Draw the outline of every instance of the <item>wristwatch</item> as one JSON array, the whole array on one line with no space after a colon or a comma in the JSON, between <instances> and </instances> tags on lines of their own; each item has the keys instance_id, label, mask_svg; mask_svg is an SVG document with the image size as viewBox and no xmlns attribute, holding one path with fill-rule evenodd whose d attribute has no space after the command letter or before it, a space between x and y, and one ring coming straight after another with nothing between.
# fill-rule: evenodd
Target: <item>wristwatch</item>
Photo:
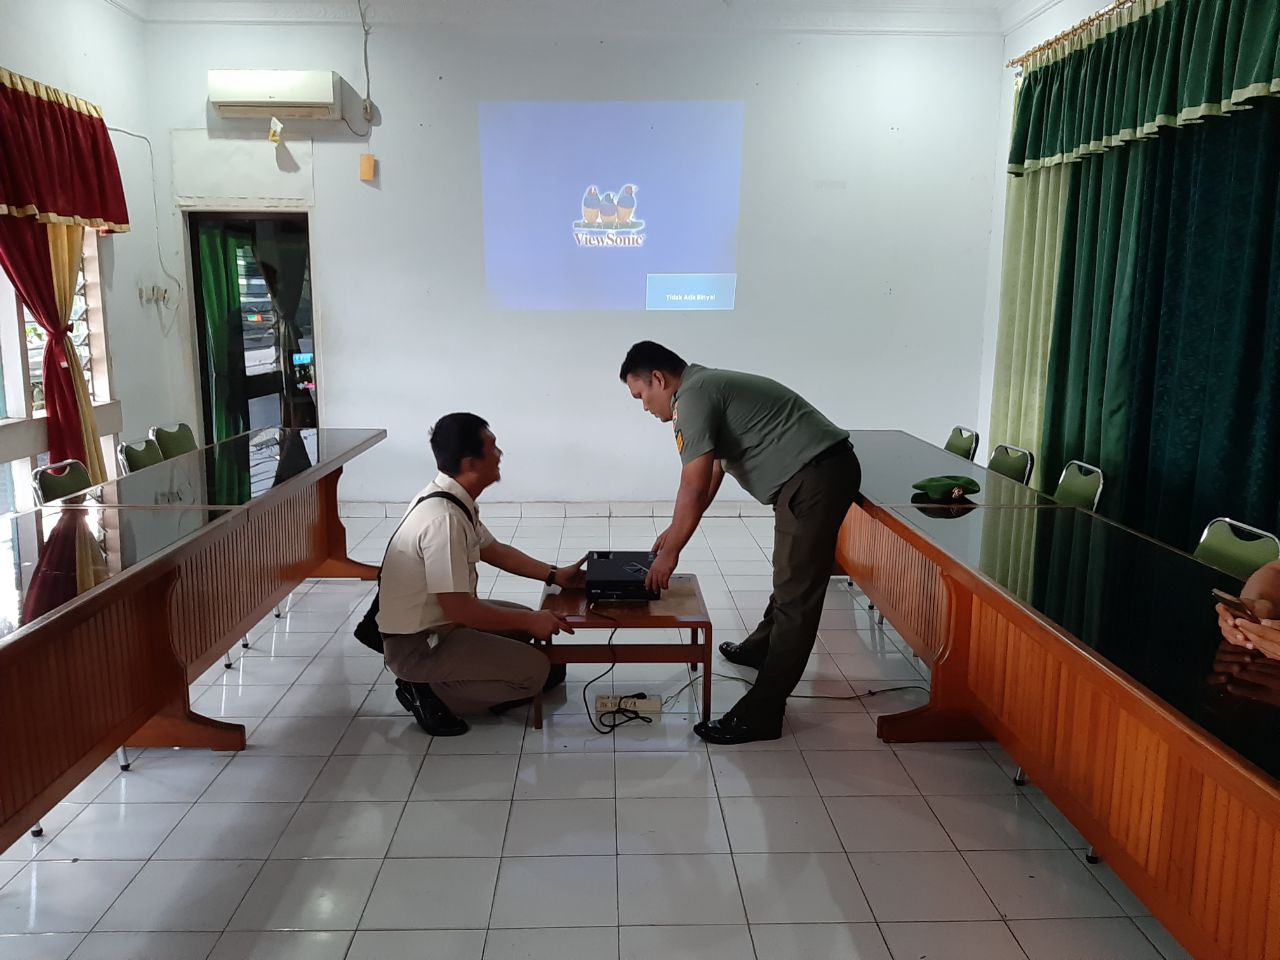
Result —
<instances>
[{"instance_id":1,"label":"wristwatch","mask_svg":"<svg viewBox=\"0 0 1280 960\"><path fill-rule=\"evenodd\" d=\"M544 583L549 586L554 585L555 579L558 569L556 566L552 565L545 579Z\"/></svg>"}]
</instances>

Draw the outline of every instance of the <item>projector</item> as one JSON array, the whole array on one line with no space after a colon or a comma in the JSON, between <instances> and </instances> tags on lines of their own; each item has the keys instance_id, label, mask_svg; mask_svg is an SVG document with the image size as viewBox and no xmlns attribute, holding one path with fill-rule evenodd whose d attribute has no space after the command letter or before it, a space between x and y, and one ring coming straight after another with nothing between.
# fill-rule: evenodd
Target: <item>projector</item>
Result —
<instances>
[{"instance_id":1,"label":"projector","mask_svg":"<svg viewBox=\"0 0 1280 960\"><path fill-rule=\"evenodd\" d=\"M645 586L645 580L655 555L646 551L590 551L588 555L586 570L586 591L589 602L643 602L659 599L661 593L648 591Z\"/></svg>"}]
</instances>

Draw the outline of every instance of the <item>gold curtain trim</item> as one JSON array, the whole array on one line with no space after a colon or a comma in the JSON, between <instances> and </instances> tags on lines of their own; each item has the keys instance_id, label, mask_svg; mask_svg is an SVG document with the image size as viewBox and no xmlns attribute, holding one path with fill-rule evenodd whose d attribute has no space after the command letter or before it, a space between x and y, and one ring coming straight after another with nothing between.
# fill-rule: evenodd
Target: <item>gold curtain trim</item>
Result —
<instances>
[{"instance_id":1,"label":"gold curtain trim","mask_svg":"<svg viewBox=\"0 0 1280 960\"><path fill-rule=\"evenodd\" d=\"M1242 101L1262 96L1280 96L1280 77L1268 82L1262 81L1233 92L1230 98L1217 103L1212 102L1186 107L1175 116L1166 114L1157 116L1137 130L1130 128L1080 146L1072 151L1030 161L1025 164L1010 164L1007 171L1012 175L1020 175L1064 163L1078 162L1086 156L1098 154L1125 143L1155 137L1162 128L1186 126L1201 122L1207 117L1222 116L1251 109L1250 105Z\"/></svg>"},{"instance_id":2,"label":"gold curtain trim","mask_svg":"<svg viewBox=\"0 0 1280 960\"><path fill-rule=\"evenodd\" d=\"M66 216L53 213L40 212L35 206L30 205L18 207L0 203L0 215L7 215L16 217L33 216L39 222L54 225L79 226L102 231L121 233L130 232L130 224L120 224L100 218L86 218L78 216Z\"/></svg>"},{"instance_id":3,"label":"gold curtain trim","mask_svg":"<svg viewBox=\"0 0 1280 960\"><path fill-rule=\"evenodd\" d=\"M79 421L80 435L85 453L84 463L91 480L96 484L106 482L105 463L97 436L96 424L91 399L76 349L70 338L70 314L73 306L75 289L83 257L84 227L68 225L51 225L48 230L49 251L55 296L60 325L59 335L63 338L67 367L71 379Z\"/></svg>"},{"instance_id":4,"label":"gold curtain trim","mask_svg":"<svg viewBox=\"0 0 1280 960\"><path fill-rule=\"evenodd\" d=\"M1086 18L1067 30L1009 61L1007 67L1020 67L1028 73L1060 60L1129 24L1148 15L1156 9L1165 5L1170 0L1117 0L1115 2Z\"/></svg>"},{"instance_id":5,"label":"gold curtain trim","mask_svg":"<svg viewBox=\"0 0 1280 960\"><path fill-rule=\"evenodd\" d=\"M66 108L84 115L99 119L104 118L101 110L97 105L24 76L0 67L0 84L14 90Z\"/></svg>"}]
</instances>

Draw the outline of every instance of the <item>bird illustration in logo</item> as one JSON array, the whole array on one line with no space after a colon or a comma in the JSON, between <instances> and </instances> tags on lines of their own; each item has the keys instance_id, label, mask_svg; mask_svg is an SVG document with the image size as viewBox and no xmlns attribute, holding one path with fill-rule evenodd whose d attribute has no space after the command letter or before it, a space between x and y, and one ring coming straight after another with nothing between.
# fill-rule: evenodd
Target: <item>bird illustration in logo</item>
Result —
<instances>
[{"instance_id":1,"label":"bird illustration in logo","mask_svg":"<svg viewBox=\"0 0 1280 960\"><path fill-rule=\"evenodd\" d=\"M582 202L583 221L587 224L594 224L599 221L601 210L601 202L596 185L588 186L588 188Z\"/></svg>"},{"instance_id":2,"label":"bird illustration in logo","mask_svg":"<svg viewBox=\"0 0 1280 960\"><path fill-rule=\"evenodd\" d=\"M599 211L602 223L607 226L615 225L618 219L618 208L611 193L606 193L601 198L600 207Z\"/></svg>"},{"instance_id":3,"label":"bird illustration in logo","mask_svg":"<svg viewBox=\"0 0 1280 960\"><path fill-rule=\"evenodd\" d=\"M635 191L636 189L634 185L629 184L624 186L616 202L617 210L617 220L620 225L630 224L633 216L636 204Z\"/></svg>"}]
</instances>

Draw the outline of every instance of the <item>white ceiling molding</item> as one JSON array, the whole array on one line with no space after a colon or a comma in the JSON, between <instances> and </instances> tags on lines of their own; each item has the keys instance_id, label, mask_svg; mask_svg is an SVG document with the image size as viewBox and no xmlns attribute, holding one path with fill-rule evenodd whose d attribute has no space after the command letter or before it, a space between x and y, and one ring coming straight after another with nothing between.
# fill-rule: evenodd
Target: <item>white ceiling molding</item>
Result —
<instances>
[{"instance_id":1,"label":"white ceiling molding","mask_svg":"<svg viewBox=\"0 0 1280 960\"><path fill-rule=\"evenodd\" d=\"M1000 32L1006 36L1021 28L1045 12L1060 4L1063 0L1013 0L1013 2L1005 3L1000 13ZM1096 0L1100 9L1106 5L1105 0Z\"/></svg>"},{"instance_id":2,"label":"white ceiling molding","mask_svg":"<svg viewBox=\"0 0 1280 960\"><path fill-rule=\"evenodd\" d=\"M148 21L149 5L149 0L104 0L108 5L117 9L136 20L144 22Z\"/></svg>"},{"instance_id":3,"label":"white ceiling molding","mask_svg":"<svg viewBox=\"0 0 1280 960\"><path fill-rule=\"evenodd\" d=\"M878 0L732 0L645 0L641 3L624 0L368 0L370 18L374 25L423 23L489 30L548 33L618 31L622 21L625 35L722 32L787 32L837 34L892 34L941 35L1001 33L1002 10L1016 0L921 0L899 4ZM153 23L279 25L286 24L357 24L356 0L148 0L145 19ZM141 7L145 0L107 0Z\"/></svg>"}]
</instances>

